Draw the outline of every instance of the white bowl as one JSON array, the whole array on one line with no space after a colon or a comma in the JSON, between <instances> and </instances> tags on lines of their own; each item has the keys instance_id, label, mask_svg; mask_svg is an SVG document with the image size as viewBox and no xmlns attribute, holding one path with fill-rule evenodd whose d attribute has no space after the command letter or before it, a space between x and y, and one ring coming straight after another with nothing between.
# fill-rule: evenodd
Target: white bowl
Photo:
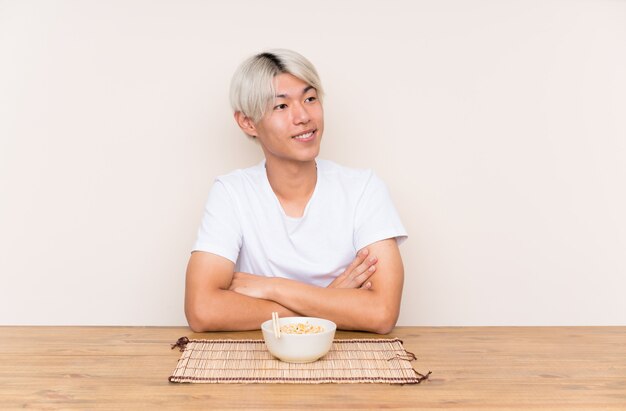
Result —
<instances>
[{"instance_id":1,"label":"white bowl","mask_svg":"<svg viewBox=\"0 0 626 411\"><path fill-rule=\"evenodd\" d=\"M324 319L312 317L287 317L278 319L280 326L297 323L308 323L314 326L319 326L323 327L324 331L319 333L309 334L291 334L281 333L281 338L276 338L273 329L272 320L265 321L261 326L262 331L266 346L272 355L285 362L296 363L307 363L315 361L322 357L330 350L334 337L336 329L336 325L334 322Z\"/></svg>"}]
</instances>

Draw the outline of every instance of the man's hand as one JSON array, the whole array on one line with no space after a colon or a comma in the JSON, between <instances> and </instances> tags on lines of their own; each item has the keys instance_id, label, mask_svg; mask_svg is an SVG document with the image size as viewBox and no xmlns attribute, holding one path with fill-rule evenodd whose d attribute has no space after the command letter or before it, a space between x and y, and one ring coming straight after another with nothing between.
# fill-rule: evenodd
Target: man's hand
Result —
<instances>
[{"instance_id":1,"label":"man's hand","mask_svg":"<svg viewBox=\"0 0 626 411\"><path fill-rule=\"evenodd\" d=\"M376 269L377 258L374 256L369 256L369 250L366 247L358 252L352 263L345 269L343 273L330 283L326 288L360 288L369 289L372 283L367 280L375 273Z\"/></svg>"}]
</instances>

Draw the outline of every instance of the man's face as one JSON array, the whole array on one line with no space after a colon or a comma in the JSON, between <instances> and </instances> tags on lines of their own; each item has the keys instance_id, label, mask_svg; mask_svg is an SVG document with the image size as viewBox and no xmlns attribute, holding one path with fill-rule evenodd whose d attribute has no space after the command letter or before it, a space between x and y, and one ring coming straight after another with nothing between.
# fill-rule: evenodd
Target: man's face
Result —
<instances>
[{"instance_id":1,"label":"man's face","mask_svg":"<svg viewBox=\"0 0 626 411\"><path fill-rule=\"evenodd\" d=\"M289 161L306 162L314 160L319 153L321 139L323 131L323 108L317 96L317 91L309 85L291 74L284 73L276 76L275 81L276 99L274 104L260 121L255 123L256 135L263 149L267 161Z\"/></svg>"}]
</instances>

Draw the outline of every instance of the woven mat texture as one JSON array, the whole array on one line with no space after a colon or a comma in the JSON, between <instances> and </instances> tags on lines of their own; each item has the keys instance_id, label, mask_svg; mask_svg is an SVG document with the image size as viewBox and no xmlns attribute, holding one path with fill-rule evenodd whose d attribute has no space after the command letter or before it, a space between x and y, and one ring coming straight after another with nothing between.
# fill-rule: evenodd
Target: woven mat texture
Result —
<instances>
[{"instance_id":1,"label":"woven mat texture","mask_svg":"<svg viewBox=\"0 0 626 411\"><path fill-rule=\"evenodd\" d=\"M332 383L369 383L418 384L423 376L413 369L410 362L415 359L414 354L406 352L400 339L341 339L334 341L329 353L318 361L306 364L295 364L279 361L270 354L262 340L188 340L174 372L169 378L171 382L194 383L290 383L309 384Z\"/></svg>"}]
</instances>

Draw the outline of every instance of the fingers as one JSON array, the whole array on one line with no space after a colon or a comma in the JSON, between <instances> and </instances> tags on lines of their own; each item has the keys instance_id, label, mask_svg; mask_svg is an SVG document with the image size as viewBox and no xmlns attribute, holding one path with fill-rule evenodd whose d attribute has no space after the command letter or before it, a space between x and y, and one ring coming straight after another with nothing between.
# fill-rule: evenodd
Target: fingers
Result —
<instances>
[{"instance_id":1,"label":"fingers","mask_svg":"<svg viewBox=\"0 0 626 411\"><path fill-rule=\"evenodd\" d=\"M375 270L375 265L377 262L377 258L376 256L372 256L366 259L353 270L352 271L352 277L355 278L363 274L368 272L369 269ZM371 268L374 267L373 269Z\"/></svg>"},{"instance_id":2,"label":"fingers","mask_svg":"<svg viewBox=\"0 0 626 411\"><path fill-rule=\"evenodd\" d=\"M369 251L366 247L365 249L360 250L357 254L354 260L353 260L345 271L346 275L350 275L351 272L362 264L366 259L369 253Z\"/></svg>"},{"instance_id":3,"label":"fingers","mask_svg":"<svg viewBox=\"0 0 626 411\"><path fill-rule=\"evenodd\" d=\"M353 282L354 282L356 287L360 287L364 285L375 272L376 270L376 266L374 265L370 265L366 270L354 277Z\"/></svg>"},{"instance_id":4,"label":"fingers","mask_svg":"<svg viewBox=\"0 0 626 411\"><path fill-rule=\"evenodd\" d=\"M347 286L351 288L358 288L364 285L369 278L373 275L376 270L377 257L371 256L366 259L359 265L349 273L347 280L348 284Z\"/></svg>"},{"instance_id":5,"label":"fingers","mask_svg":"<svg viewBox=\"0 0 626 411\"><path fill-rule=\"evenodd\" d=\"M369 253L369 249L365 248L358 252L354 259L338 277L333 280L329 287L346 288L352 287L346 283L349 283L351 278L354 274L354 270L360 265L364 262Z\"/></svg>"},{"instance_id":6,"label":"fingers","mask_svg":"<svg viewBox=\"0 0 626 411\"><path fill-rule=\"evenodd\" d=\"M377 256L370 255L368 248L364 248L358 252L354 259L341 275L340 275L327 287L336 288L364 288L368 279L373 275L376 270L375 264L378 262ZM367 288L371 287L371 283L367 287Z\"/></svg>"}]
</instances>

